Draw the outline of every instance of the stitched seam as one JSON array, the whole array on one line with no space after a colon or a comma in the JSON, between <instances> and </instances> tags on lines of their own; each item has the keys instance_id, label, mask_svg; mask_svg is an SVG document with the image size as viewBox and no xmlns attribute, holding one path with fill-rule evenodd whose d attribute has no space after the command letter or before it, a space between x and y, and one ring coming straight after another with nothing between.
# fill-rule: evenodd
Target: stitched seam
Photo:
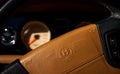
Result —
<instances>
[{"instance_id":1,"label":"stitched seam","mask_svg":"<svg viewBox=\"0 0 120 74\"><path fill-rule=\"evenodd\" d=\"M80 62L81 63L73 68L71 68L61 73L64 74L68 74L73 71L81 67L94 61L100 57L104 55L102 53L101 55L99 54L91 58L89 58L84 61Z\"/></svg>"},{"instance_id":2,"label":"stitched seam","mask_svg":"<svg viewBox=\"0 0 120 74\"><path fill-rule=\"evenodd\" d=\"M75 70L79 69L81 67L80 71L81 69L82 71L82 67L98 59L104 55L100 55L98 56L97 56L93 58L92 58L89 60L87 60L89 61L83 64L78 66L72 70L66 73L67 74L68 74L74 71Z\"/></svg>"}]
</instances>

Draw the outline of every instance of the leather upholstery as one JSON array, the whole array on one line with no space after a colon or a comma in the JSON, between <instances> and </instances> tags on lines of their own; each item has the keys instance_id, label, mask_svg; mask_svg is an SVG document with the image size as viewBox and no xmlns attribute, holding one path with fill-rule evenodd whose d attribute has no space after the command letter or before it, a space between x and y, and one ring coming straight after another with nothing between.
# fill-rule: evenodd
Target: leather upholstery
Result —
<instances>
[{"instance_id":1,"label":"leather upholstery","mask_svg":"<svg viewBox=\"0 0 120 74\"><path fill-rule=\"evenodd\" d=\"M40 47L30 52L21 58L20 57L20 61L25 68L27 69L30 74L64 74L68 73L73 74L118 74L120 73L120 69L117 69L110 66L106 61L103 54L101 42L99 36L98 30L96 25L95 24L91 24L77 29L59 37Z\"/></svg>"},{"instance_id":2,"label":"leather upholstery","mask_svg":"<svg viewBox=\"0 0 120 74\"><path fill-rule=\"evenodd\" d=\"M3 64L10 64L11 63L22 56L24 55L0 55L0 63Z\"/></svg>"}]
</instances>

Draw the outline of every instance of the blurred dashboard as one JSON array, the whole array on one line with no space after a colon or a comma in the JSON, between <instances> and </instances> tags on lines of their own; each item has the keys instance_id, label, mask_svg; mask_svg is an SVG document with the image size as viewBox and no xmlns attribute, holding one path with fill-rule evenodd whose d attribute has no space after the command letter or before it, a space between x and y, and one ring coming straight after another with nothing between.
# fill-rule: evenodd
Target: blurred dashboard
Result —
<instances>
[{"instance_id":1,"label":"blurred dashboard","mask_svg":"<svg viewBox=\"0 0 120 74\"><path fill-rule=\"evenodd\" d=\"M93 3L77 2L41 2L35 1L37 2L27 2L24 4L20 6L12 12L2 24L3 24L0 31L0 54L24 54L30 51L35 49L40 46L61 35L74 29L90 23L94 23L104 19L108 17L110 14L110 13L107 8L97 3Z\"/></svg>"}]
</instances>

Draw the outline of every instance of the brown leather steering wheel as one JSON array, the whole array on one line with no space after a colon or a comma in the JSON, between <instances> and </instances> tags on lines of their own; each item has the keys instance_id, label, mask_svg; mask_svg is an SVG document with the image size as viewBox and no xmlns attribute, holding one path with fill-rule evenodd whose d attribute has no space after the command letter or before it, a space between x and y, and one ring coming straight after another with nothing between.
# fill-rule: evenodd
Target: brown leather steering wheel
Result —
<instances>
[{"instance_id":1,"label":"brown leather steering wheel","mask_svg":"<svg viewBox=\"0 0 120 74\"><path fill-rule=\"evenodd\" d=\"M100 23L96 23L94 24L89 24L76 29L65 34L61 36L56 38L45 44L36 49L31 51L23 56L5 55L0 56L0 63L9 63L16 59L16 58L19 59L19 60L21 64L28 72L28 73L33 74L70 74L102 74L100 73L107 74L118 74L120 73L120 69L112 67L111 64L110 66L106 60L103 49L102 38L100 33L100 29L98 25ZM96 7L94 7L95 5L92 6L92 3L90 7L88 7L85 5L77 6L75 7L81 8L81 10L88 11L87 9L88 9L91 7L93 7L92 9L94 13ZM103 20L102 23L107 24ZM83 6L84 10L80 7ZM106 18L105 21L107 22ZM110 18L112 16L111 14ZM62 8L64 8L63 6ZM27 10L26 12L28 12ZM69 6L69 3L68 4Z\"/></svg>"}]
</instances>

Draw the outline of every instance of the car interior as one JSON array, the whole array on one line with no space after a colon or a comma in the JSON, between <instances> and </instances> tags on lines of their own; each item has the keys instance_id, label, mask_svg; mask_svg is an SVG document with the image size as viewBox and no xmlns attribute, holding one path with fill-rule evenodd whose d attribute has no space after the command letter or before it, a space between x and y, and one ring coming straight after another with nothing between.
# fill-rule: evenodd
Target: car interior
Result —
<instances>
[{"instance_id":1,"label":"car interior","mask_svg":"<svg viewBox=\"0 0 120 74\"><path fill-rule=\"evenodd\" d=\"M0 0L0 74L120 74L120 6L117 1L109 0L83 0L28 0Z\"/></svg>"}]
</instances>

